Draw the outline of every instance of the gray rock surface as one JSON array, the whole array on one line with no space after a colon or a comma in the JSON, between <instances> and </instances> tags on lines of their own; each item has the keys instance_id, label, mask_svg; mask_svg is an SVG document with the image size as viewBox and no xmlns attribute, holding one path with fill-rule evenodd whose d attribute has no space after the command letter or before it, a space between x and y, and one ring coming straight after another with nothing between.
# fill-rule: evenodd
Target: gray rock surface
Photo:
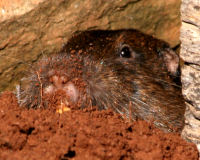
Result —
<instances>
[{"instance_id":1,"label":"gray rock surface","mask_svg":"<svg viewBox=\"0 0 200 160\"><path fill-rule=\"evenodd\" d=\"M200 152L200 0L184 0L182 1L181 10L182 24L180 38L182 43L181 44L181 50L180 55L182 59L186 62L188 62L183 65L182 70L182 91L186 101L186 105L187 107L185 115L186 120L186 124L182 132L182 136L186 139L195 143L196 143L199 150Z\"/></svg>"},{"instance_id":2,"label":"gray rock surface","mask_svg":"<svg viewBox=\"0 0 200 160\"><path fill-rule=\"evenodd\" d=\"M180 19L180 0L164 0L160 1L152 0L100 0L36 0L27 1L23 0L1 0L0 7L0 87L0 91L7 90L13 90L23 76L25 71L29 70L31 64L38 60L43 55L47 55L51 53L59 51L62 46L69 38L73 33L84 30L99 29L119 29L134 28L155 36L168 42L173 47L179 44L179 30L181 22Z\"/></svg>"}]
</instances>

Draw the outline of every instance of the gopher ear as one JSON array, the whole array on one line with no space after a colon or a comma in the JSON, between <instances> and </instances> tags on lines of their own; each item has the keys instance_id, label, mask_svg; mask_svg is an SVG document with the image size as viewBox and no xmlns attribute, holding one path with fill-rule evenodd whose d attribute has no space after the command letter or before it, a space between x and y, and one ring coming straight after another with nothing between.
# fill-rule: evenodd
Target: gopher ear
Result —
<instances>
[{"instance_id":1,"label":"gopher ear","mask_svg":"<svg viewBox=\"0 0 200 160\"><path fill-rule=\"evenodd\" d=\"M168 71L171 75L176 76L178 74L179 62L179 58L177 54L170 48L166 48L162 50L160 50L160 53L163 57L163 59L167 68Z\"/></svg>"}]
</instances>

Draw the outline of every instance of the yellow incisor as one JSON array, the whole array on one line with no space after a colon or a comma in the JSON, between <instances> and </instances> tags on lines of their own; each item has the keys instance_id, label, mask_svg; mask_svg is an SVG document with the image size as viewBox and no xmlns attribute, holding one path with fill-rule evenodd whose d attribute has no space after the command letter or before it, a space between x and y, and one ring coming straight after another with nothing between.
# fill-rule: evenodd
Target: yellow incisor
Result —
<instances>
[{"instance_id":1,"label":"yellow incisor","mask_svg":"<svg viewBox=\"0 0 200 160\"><path fill-rule=\"evenodd\" d=\"M70 108L66 106L66 104L61 101L61 103L56 110L57 113L62 114L64 112L65 112L72 110Z\"/></svg>"}]
</instances>

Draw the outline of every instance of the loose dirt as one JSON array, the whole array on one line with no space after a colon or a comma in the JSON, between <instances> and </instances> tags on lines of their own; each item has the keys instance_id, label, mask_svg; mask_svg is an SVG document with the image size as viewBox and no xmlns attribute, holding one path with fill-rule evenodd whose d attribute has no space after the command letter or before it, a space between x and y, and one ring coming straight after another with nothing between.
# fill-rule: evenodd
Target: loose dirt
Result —
<instances>
[{"instance_id":1,"label":"loose dirt","mask_svg":"<svg viewBox=\"0 0 200 160\"><path fill-rule=\"evenodd\" d=\"M50 108L46 109L28 109L21 107L19 107L15 95L9 92L5 92L0 95L0 160L42 160L46 159L51 160L92 160L96 159L101 160L124 160L128 159L141 160L198 160L198 153L195 145L187 142L182 139L178 133L165 133L153 126L153 124L143 121L139 121L133 122L110 110L99 111L94 107L89 107L85 109L79 109L73 108L61 114Z\"/></svg>"}]
</instances>

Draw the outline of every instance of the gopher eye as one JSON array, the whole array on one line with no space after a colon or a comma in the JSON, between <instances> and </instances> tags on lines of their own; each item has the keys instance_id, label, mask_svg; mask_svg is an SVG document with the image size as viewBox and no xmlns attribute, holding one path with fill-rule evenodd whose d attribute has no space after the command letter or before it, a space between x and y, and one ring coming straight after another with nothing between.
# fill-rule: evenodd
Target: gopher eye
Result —
<instances>
[{"instance_id":1,"label":"gopher eye","mask_svg":"<svg viewBox=\"0 0 200 160\"><path fill-rule=\"evenodd\" d=\"M129 58L131 57L131 52L128 46L124 46L121 50L120 53L120 57Z\"/></svg>"}]
</instances>

